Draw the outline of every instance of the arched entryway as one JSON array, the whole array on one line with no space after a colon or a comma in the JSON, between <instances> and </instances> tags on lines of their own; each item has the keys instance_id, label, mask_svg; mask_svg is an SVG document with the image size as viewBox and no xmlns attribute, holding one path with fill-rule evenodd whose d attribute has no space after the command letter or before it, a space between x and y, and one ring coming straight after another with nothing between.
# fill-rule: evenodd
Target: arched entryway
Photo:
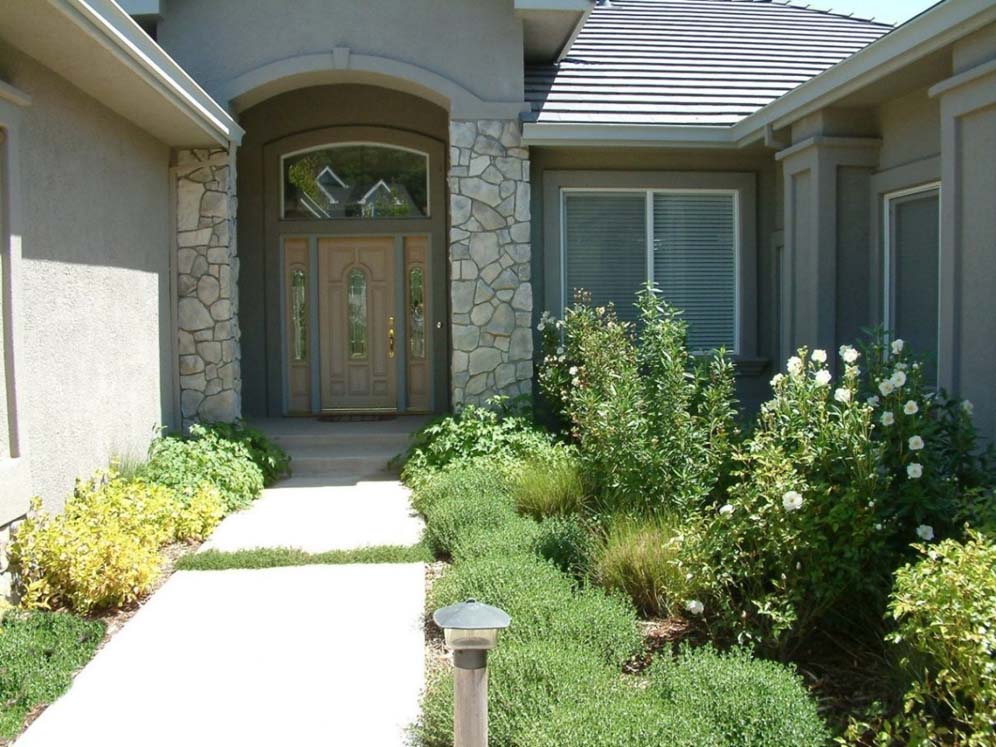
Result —
<instances>
[{"instance_id":1,"label":"arched entryway","mask_svg":"<svg viewBox=\"0 0 996 747\"><path fill-rule=\"evenodd\" d=\"M272 415L344 411L433 412L447 410L449 383L446 160L448 113L437 105L410 94L372 86L345 84L307 88L273 97L242 113L241 120L247 134L239 155L239 250L241 269L244 405L249 414Z\"/></svg>"}]
</instances>

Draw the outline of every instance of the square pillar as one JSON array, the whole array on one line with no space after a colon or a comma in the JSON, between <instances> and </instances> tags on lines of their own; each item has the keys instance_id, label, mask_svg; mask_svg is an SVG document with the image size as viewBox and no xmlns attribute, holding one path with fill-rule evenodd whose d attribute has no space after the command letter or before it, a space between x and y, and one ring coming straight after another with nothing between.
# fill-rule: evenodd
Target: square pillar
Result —
<instances>
[{"instance_id":1,"label":"square pillar","mask_svg":"<svg viewBox=\"0 0 996 747\"><path fill-rule=\"evenodd\" d=\"M531 255L530 234L530 174L528 149L522 146L520 123L516 120L453 120L450 124L450 240L449 244L452 341L453 346L451 387L453 404L480 403L494 395L516 396L530 393L533 371Z\"/></svg>"},{"instance_id":2,"label":"square pillar","mask_svg":"<svg viewBox=\"0 0 996 747\"><path fill-rule=\"evenodd\" d=\"M237 285L239 264L236 247L236 191L235 150L233 146L229 151L223 148L184 150L176 152L175 176L177 332L179 406L184 429L195 421L230 422L241 417L241 383Z\"/></svg>"}]
</instances>

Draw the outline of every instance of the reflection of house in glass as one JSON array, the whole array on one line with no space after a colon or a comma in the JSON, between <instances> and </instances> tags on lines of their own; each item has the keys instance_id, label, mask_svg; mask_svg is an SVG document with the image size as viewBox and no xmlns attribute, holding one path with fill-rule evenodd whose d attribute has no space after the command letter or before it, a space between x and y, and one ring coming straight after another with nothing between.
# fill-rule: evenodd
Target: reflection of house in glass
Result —
<instances>
[{"instance_id":1,"label":"reflection of house in glass","mask_svg":"<svg viewBox=\"0 0 996 747\"><path fill-rule=\"evenodd\" d=\"M427 212L424 184L426 179L424 155L391 149L366 146L345 146L305 154L288 162L286 176L287 201L284 215L323 219L356 218L424 217Z\"/></svg>"}]
</instances>

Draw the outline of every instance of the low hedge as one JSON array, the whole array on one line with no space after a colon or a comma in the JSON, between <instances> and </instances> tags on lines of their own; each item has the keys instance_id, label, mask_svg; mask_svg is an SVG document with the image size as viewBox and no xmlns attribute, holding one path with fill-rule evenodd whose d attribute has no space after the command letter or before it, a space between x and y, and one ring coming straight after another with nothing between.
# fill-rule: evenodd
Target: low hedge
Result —
<instances>
[{"instance_id":1,"label":"low hedge","mask_svg":"<svg viewBox=\"0 0 996 747\"><path fill-rule=\"evenodd\" d=\"M496 492L487 492L472 494L454 492L440 497L426 513L425 541L437 554L450 555L462 537L471 532L486 530L496 530L512 522L515 518L514 509L507 494Z\"/></svg>"},{"instance_id":2,"label":"low hedge","mask_svg":"<svg viewBox=\"0 0 996 747\"><path fill-rule=\"evenodd\" d=\"M460 563L482 557L525 555L533 555L542 535L540 527L535 521L521 517L513 516L504 523L497 526L477 524L457 535L451 550L451 556L454 563Z\"/></svg>"},{"instance_id":3,"label":"low hedge","mask_svg":"<svg viewBox=\"0 0 996 747\"><path fill-rule=\"evenodd\" d=\"M576 517L554 517L546 519L537 526L535 539L532 549L539 556L554 563L560 570L579 579L587 578L598 547L597 543L590 529Z\"/></svg>"}]
</instances>

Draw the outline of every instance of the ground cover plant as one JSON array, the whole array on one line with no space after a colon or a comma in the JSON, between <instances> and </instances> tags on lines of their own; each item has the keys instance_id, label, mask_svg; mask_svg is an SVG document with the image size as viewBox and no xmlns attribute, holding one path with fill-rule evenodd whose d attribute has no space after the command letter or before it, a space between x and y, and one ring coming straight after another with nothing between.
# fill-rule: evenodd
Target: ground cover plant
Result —
<instances>
[{"instance_id":1,"label":"ground cover plant","mask_svg":"<svg viewBox=\"0 0 996 747\"><path fill-rule=\"evenodd\" d=\"M216 571L234 569L255 569L310 565L399 563L428 562L432 560L432 553L423 545L407 546L370 546L353 549L310 553L294 548L260 548L227 552L212 550L184 555L176 561L174 569L180 571Z\"/></svg>"},{"instance_id":2,"label":"ground cover plant","mask_svg":"<svg viewBox=\"0 0 996 747\"><path fill-rule=\"evenodd\" d=\"M261 431L248 425L243 420L234 423L214 423L203 426L205 432L215 434L221 441L239 443L246 447L251 460L259 467L263 475L264 486L268 486L291 473L290 456Z\"/></svg>"},{"instance_id":3,"label":"ground cover plant","mask_svg":"<svg viewBox=\"0 0 996 747\"><path fill-rule=\"evenodd\" d=\"M104 635L104 623L84 619L65 613L8 611L0 622L0 740L11 739L20 732L27 716L39 706L50 704L68 688L74 674L88 662L96 650Z\"/></svg>"}]
</instances>

